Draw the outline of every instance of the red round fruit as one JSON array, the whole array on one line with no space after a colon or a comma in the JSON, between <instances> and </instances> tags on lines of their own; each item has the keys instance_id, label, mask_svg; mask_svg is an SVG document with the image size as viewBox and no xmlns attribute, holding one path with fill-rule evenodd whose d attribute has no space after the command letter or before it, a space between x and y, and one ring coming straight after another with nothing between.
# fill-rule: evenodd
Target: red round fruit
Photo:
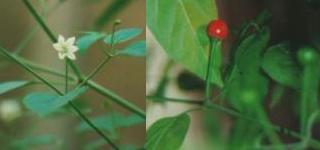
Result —
<instances>
[{"instance_id":1,"label":"red round fruit","mask_svg":"<svg viewBox=\"0 0 320 150\"><path fill-rule=\"evenodd\" d=\"M208 26L207 31L209 37L216 38L222 40L226 38L227 38L228 34L229 34L229 30L227 25L225 21L218 19L216 20L214 20L210 22Z\"/></svg>"}]
</instances>

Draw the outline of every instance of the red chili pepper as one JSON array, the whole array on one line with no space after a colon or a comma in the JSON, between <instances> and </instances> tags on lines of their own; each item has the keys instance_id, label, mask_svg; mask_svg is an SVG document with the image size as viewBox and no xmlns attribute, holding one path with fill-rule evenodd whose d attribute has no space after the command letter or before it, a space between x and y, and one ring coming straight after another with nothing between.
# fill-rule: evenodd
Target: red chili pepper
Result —
<instances>
[{"instance_id":1,"label":"red chili pepper","mask_svg":"<svg viewBox=\"0 0 320 150\"><path fill-rule=\"evenodd\" d=\"M216 20L214 20L210 22L208 26L207 31L209 37L216 38L222 40L223 40L227 37L229 33L229 29L225 21L218 19Z\"/></svg>"}]
</instances>

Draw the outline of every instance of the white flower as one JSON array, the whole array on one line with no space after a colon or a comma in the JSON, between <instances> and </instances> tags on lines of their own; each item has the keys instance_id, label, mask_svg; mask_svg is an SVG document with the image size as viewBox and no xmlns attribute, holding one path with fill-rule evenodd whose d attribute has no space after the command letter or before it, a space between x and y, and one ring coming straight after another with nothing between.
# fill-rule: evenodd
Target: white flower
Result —
<instances>
[{"instance_id":1,"label":"white flower","mask_svg":"<svg viewBox=\"0 0 320 150\"><path fill-rule=\"evenodd\" d=\"M75 52L77 52L79 48L73 44L75 44L75 39L76 41L75 37L68 38L66 41L65 38L63 36L59 35L58 40L58 42L54 44L53 45L53 46L58 52L59 59L65 59L63 58L67 57L72 60L74 60L76 59Z\"/></svg>"},{"instance_id":2,"label":"white flower","mask_svg":"<svg viewBox=\"0 0 320 150\"><path fill-rule=\"evenodd\" d=\"M5 122L10 122L16 119L22 115L22 109L20 103L19 103L15 100L3 100L5 101L1 101L0 106L0 115L1 119Z\"/></svg>"}]
</instances>

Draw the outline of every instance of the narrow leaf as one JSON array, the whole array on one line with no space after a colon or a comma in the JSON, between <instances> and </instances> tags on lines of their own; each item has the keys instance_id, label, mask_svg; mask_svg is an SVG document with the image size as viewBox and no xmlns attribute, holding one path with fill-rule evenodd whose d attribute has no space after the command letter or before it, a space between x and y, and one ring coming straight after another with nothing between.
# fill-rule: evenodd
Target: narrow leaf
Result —
<instances>
[{"instance_id":1,"label":"narrow leaf","mask_svg":"<svg viewBox=\"0 0 320 150\"><path fill-rule=\"evenodd\" d=\"M32 82L28 81L10 81L8 82L4 82L0 83L0 95L4 94L13 90L15 90L19 88L21 88L25 86L26 86Z\"/></svg>"},{"instance_id":2,"label":"narrow leaf","mask_svg":"<svg viewBox=\"0 0 320 150\"><path fill-rule=\"evenodd\" d=\"M188 114L184 114L174 117L170 117L161 119L153 124L148 130L147 133L147 138L146 149L151 150L178 150L181 146L184 140L189 127L190 122L190 118Z\"/></svg>"},{"instance_id":3,"label":"narrow leaf","mask_svg":"<svg viewBox=\"0 0 320 150\"><path fill-rule=\"evenodd\" d=\"M136 42L130 45L123 50L117 52L119 53L116 54L121 55L136 56L146 56L146 42L144 41L140 41Z\"/></svg>"},{"instance_id":4,"label":"narrow leaf","mask_svg":"<svg viewBox=\"0 0 320 150\"><path fill-rule=\"evenodd\" d=\"M68 103L69 102L73 100L79 96L85 93L88 89L87 87L80 87L82 88L78 88L70 92L64 96L60 96L55 94L49 93L38 92L32 93L27 95L23 100L24 105L30 110L35 112L42 116L46 115L57 110Z\"/></svg>"},{"instance_id":5,"label":"narrow leaf","mask_svg":"<svg viewBox=\"0 0 320 150\"><path fill-rule=\"evenodd\" d=\"M143 30L138 28L126 28L128 29L123 29L115 32L114 35L110 34L111 35L107 35L104 39L104 42L107 44L111 44L112 42L112 37L113 35L114 36L113 43L116 44L120 43L125 42L134 38L138 36L142 33Z\"/></svg>"}]
</instances>

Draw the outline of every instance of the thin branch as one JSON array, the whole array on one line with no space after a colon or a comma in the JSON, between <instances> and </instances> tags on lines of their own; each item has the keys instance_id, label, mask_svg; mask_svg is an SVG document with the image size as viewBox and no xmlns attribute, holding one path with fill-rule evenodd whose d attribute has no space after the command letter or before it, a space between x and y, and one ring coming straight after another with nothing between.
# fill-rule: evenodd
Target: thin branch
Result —
<instances>
[{"instance_id":1,"label":"thin branch","mask_svg":"<svg viewBox=\"0 0 320 150\"><path fill-rule=\"evenodd\" d=\"M203 105L204 103L204 101L202 100L198 100L186 99L170 98L166 97L150 96L146 96L147 99L160 100L165 100L167 102L171 102L182 103L186 104L199 105Z\"/></svg>"}]
</instances>

